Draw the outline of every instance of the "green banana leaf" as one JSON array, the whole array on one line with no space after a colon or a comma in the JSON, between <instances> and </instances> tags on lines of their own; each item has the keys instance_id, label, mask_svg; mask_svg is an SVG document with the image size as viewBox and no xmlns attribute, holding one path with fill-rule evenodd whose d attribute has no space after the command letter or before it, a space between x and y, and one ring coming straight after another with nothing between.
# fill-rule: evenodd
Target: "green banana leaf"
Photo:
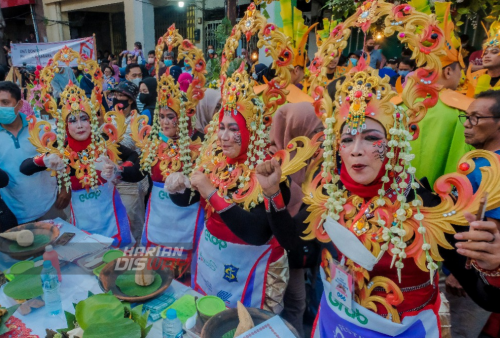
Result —
<instances>
[{"instance_id":1,"label":"green banana leaf","mask_svg":"<svg viewBox=\"0 0 500 338\"><path fill-rule=\"evenodd\" d=\"M155 292L160 288L162 283L162 279L160 275L156 273L155 274L154 282L148 286L141 286L135 283L135 275L136 271L130 270L120 275L116 280L116 285L122 292L128 296L146 296L151 294Z\"/></svg>"},{"instance_id":2,"label":"green banana leaf","mask_svg":"<svg viewBox=\"0 0 500 338\"><path fill-rule=\"evenodd\" d=\"M119 320L124 319L124 308L120 301L115 296L107 294L97 294L78 303L76 307L75 316L80 327L85 331L90 327L99 323L109 323L110 325Z\"/></svg>"},{"instance_id":3,"label":"green banana leaf","mask_svg":"<svg viewBox=\"0 0 500 338\"><path fill-rule=\"evenodd\" d=\"M18 245L17 242L13 242L9 244L9 250L14 253L30 250L33 250L40 247L45 245L50 242L51 238L49 235L39 234L35 235L34 236L34 240L32 245L25 247Z\"/></svg>"},{"instance_id":4,"label":"green banana leaf","mask_svg":"<svg viewBox=\"0 0 500 338\"><path fill-rule=\"evenodd\" d=\"M28 300L42 295L43 293L41 278L40 273L41 275L42 266L39 267L31 268L15 278L5 286L3 291L7 296L17 300Z\"/></svg>"},{"instance_id":5,"label":"green banana leaf","mask_svg":"<svg viewBox=\"0 0 500 338\"><path fill-rule=\"evenodd\" d=\"M121 318L108 322L99 322L91 324L88 328L84 330L83 338L100 338L104 337L123 338L137 338L141 337L141 329L139 325L131 320L126 318Z\"/></svg>"}]
</instances>

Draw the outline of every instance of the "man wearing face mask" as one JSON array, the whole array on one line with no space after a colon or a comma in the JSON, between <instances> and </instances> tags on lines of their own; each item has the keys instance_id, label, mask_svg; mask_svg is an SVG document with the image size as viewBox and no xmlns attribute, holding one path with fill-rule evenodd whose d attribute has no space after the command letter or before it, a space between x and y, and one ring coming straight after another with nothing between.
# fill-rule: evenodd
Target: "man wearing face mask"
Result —
<instances>
[{"instance_id":1,"label":"man wearing face mask","mask_svg":"<svg viewBox=\"0 0 500 338\"><path fill-rule=\"evenodd\" d=\"M127 66L125 70L125 79L135 84L136 87L138 88L142 79L142 71L141 67L137 64L133 63L128 65ZM144 107L144 104L140 102L136 94L136 108L133 108L138 110L138 113L141 113Z\"/></svg>"},{"instance_id":2,"label":"man wearing face mask","mask_svg":"<svg viewBox=\"0 0 500 338\"><path fill-rule=\"evenodd\" d=\"M401 83L404 83L407 75L411 72L415 70L416 66L416 65L415 61L409 58L402 58L401 62L399 64L398 69L398 73L400 77L401 75Z\"/></svg>"},{"instance_id":3,"label":"man wearing face mask","mask_svg":"<svg viewBox=\"0 0 500 338\"><path fill-rule=\"evenodd\" d=\"M138 183L133 183L121 182L116 186L119 192L127 212L130 222L131 230L132 234L136 241L140 240L142 232L142 228L145 220L145 207L144 202L148 187L148 180L147 177ZM137 109L137 102L139 99L139 87L130 81L122 81L117 87L110 91L113 98L113 107L121 103L126 120L127 129L121 144L139 153L139 151L131 137L131 130L130 126L131 120L131 111ZM136 69L140 71L138 65Z\"/></svg>"},{"instance_id":4,"label":"man wearing face mask","mask_svg":"<svg viewBox=\"0 0 500 338\"><path fill-rule=\"evenodd\" d=\"M369 35L366 39L366 41L363 55L367 58L367 54L369 54L370 58L370 64L369 66L374 69L379 69L383 58L382 51L381 49L375 49L375 41L373 37Z\"/></svg>"},{"instance_id":5,"label":"man wearing face mask","mask_svg":"<svg viewBox=\"0 0 500 338\"><path fill-rule=\"evenodd\" d=\"M9 182L7 186L0 190L0 194L5 203L14 214L19 224L45 219L53 219L59 217L68 219L63 210L68 206L71 195L64 190L58 195L57 190L57 180L46 170L30 177L23 175L20 171L20 164L27 158L37 156L38 152L29 140L28 123L24 114L19 112L22 106L21 90L15 83L8 81L1 81L0 87L0 168L8 174Z\"/></svg>"},{"instance_id":6,"label":"man wearing face mask","mask_svg":"<svg viewBox=\"0 0 500 338\"><path fill-rule=\"evenodd\" d=\"M174 65L173 60L174 62L174 56L175 56L174 52L170 52L166 51L164 53L164 61L163 61L166 67L169 67Z\"/></svg>"},{"instance_id":7,"label":"man wearing face mask","mask_svg":"<svg viewBox=\"0 0 500 338\"><path fill-rule=\"evenodd\" d=\"M208 59L212 59L215 58L215 50L213 46L214 45L208 45L207 52L207 57Z\"/></svg>"},{"instance_id":8,"label":"man wearing face mask","mask_svg":"<svg viewBox=\"0 0 500 338\"><path fill-rule=\"evenodd\" d=\"M153 76L153 72L155 69L155 52L154 50L150 50L148 54L147 63L145 67L148 72L149 76Z\"/></svg>"}]
</instances>

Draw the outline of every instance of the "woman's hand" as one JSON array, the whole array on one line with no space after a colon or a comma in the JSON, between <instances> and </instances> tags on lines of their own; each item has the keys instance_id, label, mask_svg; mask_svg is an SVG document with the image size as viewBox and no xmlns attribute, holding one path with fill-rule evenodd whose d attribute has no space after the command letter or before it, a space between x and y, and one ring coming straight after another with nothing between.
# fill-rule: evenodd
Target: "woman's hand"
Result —
<instances>
[{"instance_id":1,"label":"woman's hand","mask_svg":"<svg viewBox=\"0 0 500 338\"><path fill-rule=\"evenodd\" d=\"M456 278L451 274L445 279L445 283L446 291L451 294L458 297L466 297L467 295L465 291Z\"/></svg>"},{"instance_id":2,"label":"woman's hand","mask_svg":"<svg viewBox=\"0 0 500 338\"><path fill-rule=\"evenodd\" d=\"M500 239L499 224L497 220L480 221L476 221L476 217L470 213L465 213L464 217L469 223L471 228L469 232L464 232L456 234L454 238L463 242L456 243L457 252L462 255L476 260L478 266L483 269L488 270L496 270L500 265Z\"/></svg>"},{"instance_id":3,"label":"woman's hand","mask_svg":"<svg viewBox=\"0 0 500 338\"><path fill-rule=\"evenodd\" d=\"M167 177L165 181L164 188L165 191L171 194L180 193L184 193L185 189L191 188L191 185L188 177L183 174L184 173L179 172L175 172L173 173L172 173L168 176Z\"/></svg>"},{"instance_id":4,"label":"woman's hand","mask_svg":"<svg viewBox=\"0 0 500 338\"><path fill-rule=\"evenodd\" d=\"M263 192L266 196L271 196L275 194L279 189L279 185L282 174L281 166L278 161L274 158L271 159L260 164L256 166L256 176L262 188Z\"/></svg>"},{"instance_id":5,"label":"woman's hand","mask_svg":"<svg viewBox=\"0 0 500 338\"><path fill-rule=\"evenodd\" d=\"M50 155L45 155L43 158L43 162L47 168L57 171L63 170L66 167L62 159L56 154L48 154Z\"/></svg>"},{"instance_id":6,"label":"woman's hand","mask_svg":"<svg viewBox=\"0 0 500 338\"><path fill-rule=\"evenodd\" d=\"M207 198L210 194L215 188L205 174L199 171L196 171L192 173L191 178L191 185L194 189L198 191L203 198Z\"/></svg>"},{"instance_id":7,"label":"woman's hand","mask_svg":"<svg viewBox=\"0 0 500 338\"><path fill-rule=\"evenodd\" d=\"M101 172L101 177L105 179L107 181L111 181L115 178L117 171L117 165L114 163L108 158L106 158L105 162L104 162L102 171Z\"/></svg>"}]
</instances>

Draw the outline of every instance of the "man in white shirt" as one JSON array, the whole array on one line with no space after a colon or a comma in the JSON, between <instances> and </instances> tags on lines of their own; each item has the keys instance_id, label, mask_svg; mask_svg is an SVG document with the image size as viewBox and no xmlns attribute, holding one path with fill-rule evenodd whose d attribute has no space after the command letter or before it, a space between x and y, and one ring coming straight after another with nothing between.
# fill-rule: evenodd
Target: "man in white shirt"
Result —
<instances>
[{"instance_id":1,"label":"man in white shirt","mask_svg":"<svg viewBox=\"0 0 500 338\"><path fill-rule=\"evenodd\" d=\"M50 219L60 217L66 220L67 216L62 209L67 207L70 200L70 194L64 191L58 195L56 178L51 176L50 171L44 171L31 176L25 176L19 170L21 163L28 158L39 155L36 149L29 140L28 122L25 115L19 112L22 105L20 88L14 82L0 81L0 167L9 175L9 184L4 188L0 190L0 195L17 219L19 224L45 219Z\"/></svg>"}]
</instances>

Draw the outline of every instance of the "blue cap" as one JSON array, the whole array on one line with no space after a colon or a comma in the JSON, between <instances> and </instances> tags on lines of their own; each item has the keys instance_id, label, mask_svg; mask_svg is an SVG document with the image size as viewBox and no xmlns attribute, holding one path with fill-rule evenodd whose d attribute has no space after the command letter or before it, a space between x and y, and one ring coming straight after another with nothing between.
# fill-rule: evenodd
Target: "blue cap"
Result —
<instances>
[{"instance_id":1,"label":"blue cap","mask_svg":"<svg viewBox=\"0 0 500 338\"><path fill-rule=\"evenodd\" d=\"M177 318L177 314L175 309L168 309L166 314L167 318L167 319L172 320L176 319Z\"/></svg>"},{"instance_id":2,"label":"blue cap","mask_svg":"<svg viewBox=\"0 0 500 338\"><path fill-rule=\"evenodd\" d=\"M51 261L47 260L46 259L43 263L43 268L51 268L53 267Z\"/></svg>"}]
</instances>

